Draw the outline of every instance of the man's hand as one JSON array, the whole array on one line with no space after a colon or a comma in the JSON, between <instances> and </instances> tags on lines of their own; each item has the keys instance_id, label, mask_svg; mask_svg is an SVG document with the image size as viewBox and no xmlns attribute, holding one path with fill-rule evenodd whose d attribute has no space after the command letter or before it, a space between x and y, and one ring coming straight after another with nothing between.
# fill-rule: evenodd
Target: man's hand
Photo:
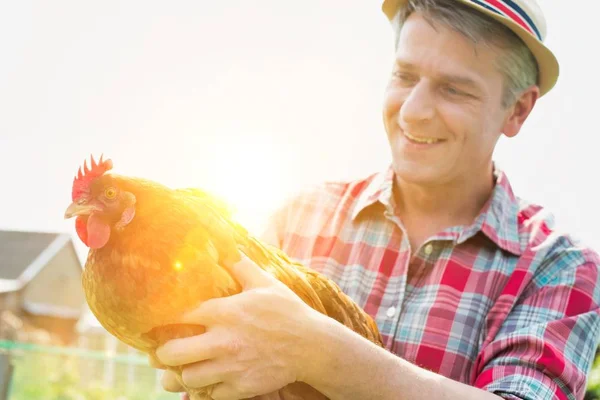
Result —
<instances>
[{"instance_id":1,"label":"man's hand","mask_svg":"<svg viewBox=\"0 0 600 400\"><path fill-rule=\"evenodd\" d=\"M244 289L241 293L230 297L208 300L184 317L184 322L204 325L207 329L205 333L197 336L169 341L156 351L158 359L150 363L154 366L161 364L169 366L185 365L182 375L184 383L190 387L201 387L216 384L212 394L213 399L236 399L247 398L276 391L290 383L302 380L307 366L311 364L310 350L315 347L311 340L311 330L313 325L318 323L317 311L308 306L291 290L245 257L229 269ZM166 371L162 381L163 388L169 391L182 391L172 372Z\"/></svg>"}]
</instances>

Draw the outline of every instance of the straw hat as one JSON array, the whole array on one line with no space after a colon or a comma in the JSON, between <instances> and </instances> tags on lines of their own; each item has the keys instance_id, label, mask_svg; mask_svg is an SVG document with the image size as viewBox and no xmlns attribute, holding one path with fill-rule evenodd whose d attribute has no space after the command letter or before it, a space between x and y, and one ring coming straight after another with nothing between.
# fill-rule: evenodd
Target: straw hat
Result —
<instances>
[{"instance_id":1,"label":"straw hat","mask_svg":"<svg viewBox=\"0 0 600 400\"><path fill-rule=\"evenodd\" d=\"M555 84L558 78L559 72L558 62L552 51L543 44L546 34L546 23L543 13L535 0L455 0L473 8L487 15L508 27L523 40L537 60L539 71L539 81L540 95L546 94ZM408 0L384 0L381 8L391 22L399 8L406 4Z\"/></svg>"}]
</instances>

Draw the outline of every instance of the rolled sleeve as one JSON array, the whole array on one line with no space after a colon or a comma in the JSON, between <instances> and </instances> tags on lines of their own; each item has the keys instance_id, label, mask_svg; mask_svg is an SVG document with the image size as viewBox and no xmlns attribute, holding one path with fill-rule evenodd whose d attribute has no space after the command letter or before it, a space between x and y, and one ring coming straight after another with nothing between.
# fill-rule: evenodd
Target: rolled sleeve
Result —
<instances>
[{"instance_id":1,"label":"rolled sleeve","mask_svg":"<svg viewBox=\"0 0 600 400\"><path fill-rule=\"evenodd\" d=\"M598 265L590 262L574 268L564 268L549 284L531 291L510 312L494 339L482 349L477 364L481 367L473 385L508 399L584 399L587 377L593 361L600 332Z\"/></svg>"}]
</instances>

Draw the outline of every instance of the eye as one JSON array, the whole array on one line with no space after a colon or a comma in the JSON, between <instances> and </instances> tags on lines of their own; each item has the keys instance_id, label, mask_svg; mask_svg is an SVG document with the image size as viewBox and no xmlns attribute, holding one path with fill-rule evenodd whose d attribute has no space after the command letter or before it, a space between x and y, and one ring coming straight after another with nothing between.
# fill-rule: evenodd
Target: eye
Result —
<instances>
[{"instance_id":1,"label":"eye","mask_svg":"<svg viewBox=\"0 0 600 400\"><path fill-rule=\"evenodd\" d=\"M117 194L117 190L113 187L109 187L104 190L104 195L106 198L111 200L115 198Z\"/></svg>"},{"instance_id":2,"label":"eye","mask_svg":"<svg viewBox=\"0 0 600 400\"><path fill-rule=\"evenodd\" d=\"M459 95L463 94L462 92L451 86L446 86L444 89L447 94L452 95Z\"/></svg>"},{"instance_id":3,"label":"eye","mask_svg":"<svg viewBox=\"0 0 600 400\"><path fill-rule=\"evenodd\" d=\"M395 71L393 75L394 75L395 80L396 80L403 85L411 85L416 83L417 82L417 78L414 74L410 74L405 72L399 71Z\"/></svg>"},{"instance_id":4,"label":"eye","mask_svg":"<svg viewBox=\"0 0 600 400\"><path fill-rule=\"evenodd\" d=\"M452 86L444 86L442 89L445 95L450 97L459 98L469 98L473 97L468 93L458 89Z\"/></svg>"}]
</instances>

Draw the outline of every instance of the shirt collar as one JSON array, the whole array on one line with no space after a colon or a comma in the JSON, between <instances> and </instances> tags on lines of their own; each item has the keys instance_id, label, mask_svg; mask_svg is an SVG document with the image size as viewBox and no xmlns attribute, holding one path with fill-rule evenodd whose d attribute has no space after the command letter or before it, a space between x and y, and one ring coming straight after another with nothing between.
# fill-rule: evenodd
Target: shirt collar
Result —
<instances>
[{"instance_id":1,"label":"shirt collar","mask_svg":"<svg viewBox=\"0 0 600 400\"><path fill-rule=\"evenodd\" d=\"M392 191L394 179L394 171L392 166L390 165L386 170L370 176L366 181L364 188L358 197L351 215L352 220L356 219L361 212L372 205L378 202L385 206L387 211L393 211Z\"/></svg>"},{"instance_id":2,"label":"shirt collar","mask_svg":"<svg viewBox=\"0 0 600 400\"><path fill-rule=\"evenodd\" d=\"M508 179L504 172L494 165L494 172L495 184L492 194L473 223L461 229L449 228L447 236L453 237L457 244L464 242L478 233L481 232L499 247L515 255L521 255L523 250L519 237L518 224L518 215L519 205ZM351 215L354 221L363 210L377 203L381 203L389 214L395 215L393 196L394 176L393 168L391 164L387 169L368 178L364 188L358 197Z\"/></svg>"},{"instance_id":3,"label":"shirt collar","mask_svg":"<svg viewBox=\"0 0 600 400\"><path fill-rule=\"evenodd\" d=\"M518 200L514 194L509 181L505 173L496 166L494 166L494 171L495 185L491 196L484 206L481 212L472 225L464 229L458 239L456 243L462 243L480 231L499 247L515 255L520 256L524 250L520 241L518 221L519 204Z\"/></svg>"}]
</instances>

